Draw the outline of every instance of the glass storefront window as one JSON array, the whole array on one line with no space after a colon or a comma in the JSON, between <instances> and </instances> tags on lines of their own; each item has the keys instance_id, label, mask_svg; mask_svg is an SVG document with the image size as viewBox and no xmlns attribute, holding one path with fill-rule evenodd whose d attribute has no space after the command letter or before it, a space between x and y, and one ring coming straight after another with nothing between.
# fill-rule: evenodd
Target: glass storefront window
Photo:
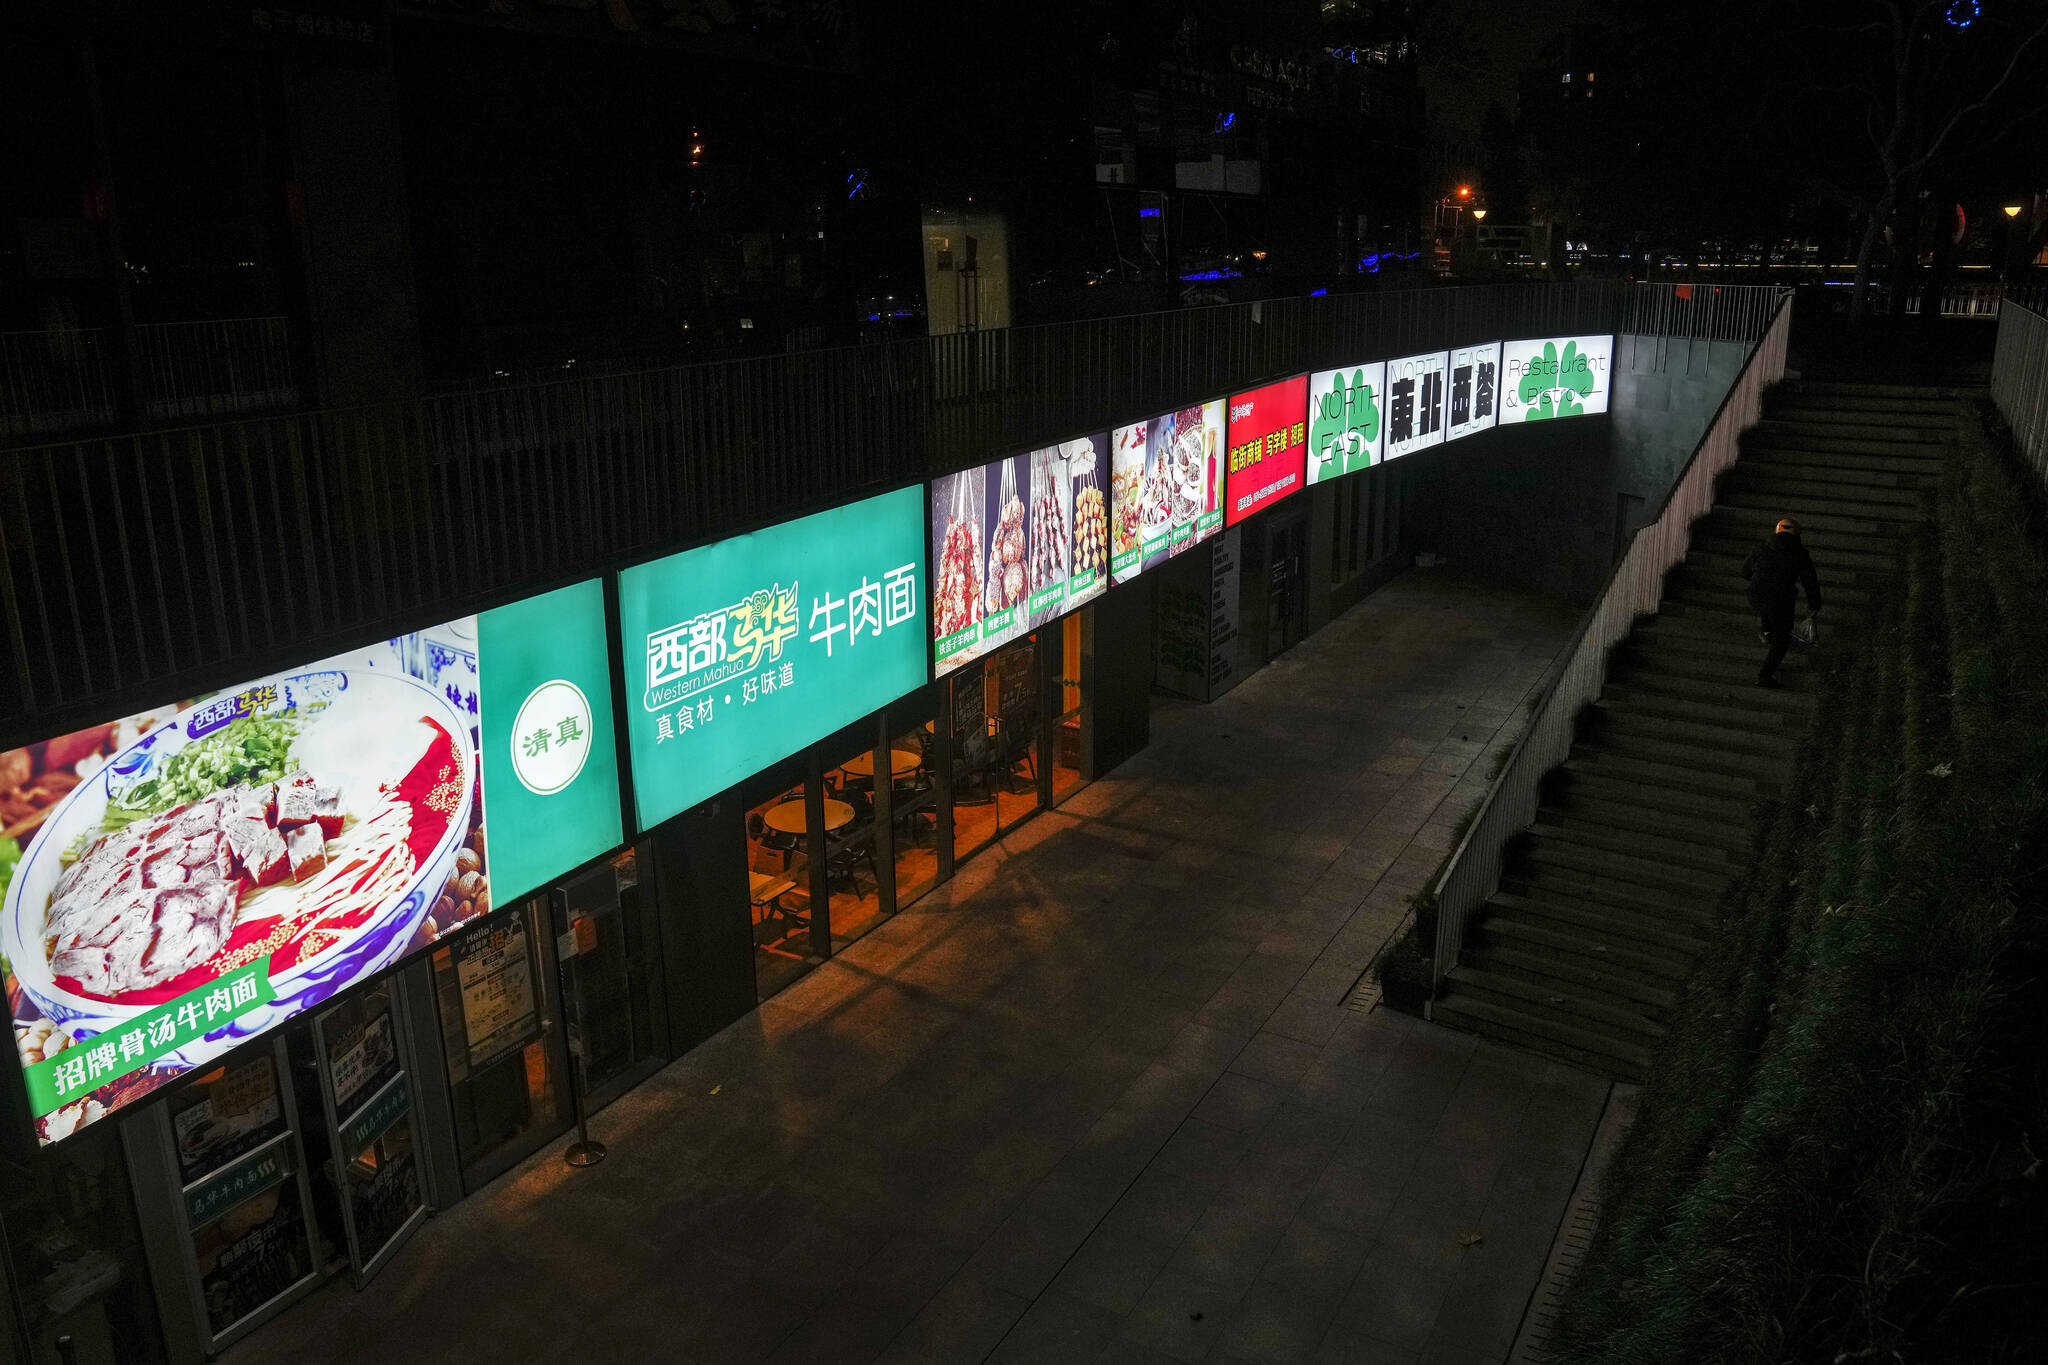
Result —
<instances>
[{"instance_id":1,"label":"glass storefront window","mask_svg":"<svg viewBox=\"0 0 2048 1365\"><path fill-rule=\"evenodd\" d=\"M1006 832L1040 809L1040 749L1043 696L1042 661L1038 652L1044 633L1032 635L994 656L989 667L993 750L988 784L995 793L1000 826Z\"/></svg>"},{"instance_id":2,"label":"glass storefront window","mask_svg":"<svg viewBox=\"0 0 2048 1365\"><path fill-rule=\"evenodd\" d=\"M1081 760L1083 745L1082 715L1085 692L1083 672L1083 613L1074 613L1059 623L1060 664L1059 679L1060 713L1054 725L1052 799L1057 805L1078 790L1085 781Z\"/></svg>"},{"instance_id":3,"label":"glass storefront window","mask_svg":"<svg viewBox=\"0 0 2048 1365\"><path fill-rule=\"evenodd\" d=\"M835 951L863 935L891 908L884 903L878 856L876 773L872 746L837 753L837 762L823 772L830 924Z\"/></svg>"},{"instance_id":4,"label":"glass storefront window","mask_svg":"<svg viewBox=\"0 0 2048 1365\"><path fill-rule=\"evenodd\" d=\"M811 901L803 788L799 786L761 803L746 813L751 915L755 956L757 994L764 1000L778 992L813 965L810 943Z\"/></svg>"},{"instance_id":5,"label":"glass storefront window","mask_svg":"<svg viewBox=\"0 0 2048 1365\"><path fill-rule=\"evenodd\" d=\"M989 675L986 662L978 662L958 671L948 679L948 723L951 728L951 796L953 835L953 856L956 864L994 841L999 831L995 769L994 726L988 701Z\"/></svg>"},{"instance_id":6,"label":"glass storefront window","mask_svg":"<svg viewBox=\"0 0 2048 1365\"><path fill-rule=\"evenodd\" d=\"M473 1190L557 1134L568 1122L563 1080L566 1064L559 1031L548 955L546 897L534 897L511 911L466 930L432 955L435 994L465 1188Z\"/></svg>"},{"instance_id":7,"label":"glass storefront window","mask_svg":"<svg viewBox=\"0 0 2048 1365\"><path fill-rule=\"evenodd\" d=\"M0 1278L0 1292L10 1280L35 1361L57 1361L56 1340L69 1336L83 1365L103 1365L164 1359L165 1352L117 1125L106 1123L35 1155L8 1146L0 1160L0 1243L9 1262ZM0 1322L0 1360L14 1360L11 1324ZM11 1104L0 1108L0 1117L26 1133L25 1109L18 1117Z\"/></svg>"},{"instance_id":8,"label":"glass storefront window","mask_svg":"<svg viewBox=\"0 0 2048 1365\"><path fill-rule=\"evenodd\" d=\"M891 840L895 866L895 898L898 909L907 905L935 885L938 877L938 795L935 769L936 737L927 699L924 719L906 721L892 710L890 748L894 772L891 793Z\"/></svg>"}]
</instances>

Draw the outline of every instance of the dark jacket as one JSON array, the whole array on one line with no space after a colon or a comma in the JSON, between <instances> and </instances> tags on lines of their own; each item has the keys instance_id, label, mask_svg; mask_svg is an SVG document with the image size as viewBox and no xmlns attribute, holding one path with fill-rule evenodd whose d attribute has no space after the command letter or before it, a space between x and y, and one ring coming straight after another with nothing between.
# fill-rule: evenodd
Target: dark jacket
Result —
<instances>
[{"instance_id":1,"label":"dark jacket","mask_svg":"<svg viewBox=\"0 0 2048 1365\"><path fill-rule=\"evenodd\" d=\"M1752 552L1745 564L1751 602L1757 606L1772 605L1790 606L1800 586L1804 587L1810 609L1818 611L1822 605L1816 570L1809 554L1796 533L1778 532Z\"/></svg>"}]
</instances>

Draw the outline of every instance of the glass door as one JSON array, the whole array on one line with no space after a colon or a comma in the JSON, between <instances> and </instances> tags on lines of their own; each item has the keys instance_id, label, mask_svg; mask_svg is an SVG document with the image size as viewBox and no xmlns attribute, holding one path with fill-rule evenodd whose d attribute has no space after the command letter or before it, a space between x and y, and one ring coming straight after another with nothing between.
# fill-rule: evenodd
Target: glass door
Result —
<instances>
[{"instance_id":1,"label":"glass door","mask_svg":"<svg viewBox=\"0 0 2048 1365\"><path fill-rule=\"evenodd\" d=\"M431 967L464 1189L472 1191L556 1137L569 1123L565 1086L567 1059L554 992L547 897L534 897L516 908L461 932L434 952Z\"/></svg>"},{"instance_id":2,"label":"glass door","mask_svg":"<svg viewBox=\"0 0 2048 1365\"><path fill-rule=\"evenodd\" d=\"M992 754L989 781L996 798L999 834L1008 833L1045 806L1046 773L1043 750L1045 697L1043 662L1039 651L1042 632L1033 634L993 656L988 669L992 723Z\"/></svg>"},{"instance_id":3,"label":"glass door","mask_svg":"<svg viewBox=\"0 0 2048 1365\"><path fill-rule=\"evenodd\" d=\"M345 1237L348 1260L358 1288L367 1283L428 1215L429 1209L415 1137L412 1080L405 1062L412 1056L389 978L313 1018L313 1045L329 1142L325 1169Z\"/></svg>"},{"instance_id":4,"label":"glass door","mask_svg":"<svg viewBox=\"0 0 2048 1365\"><path fill-rule=\"evenodd\" d=\"M607 865L602 865L562 886L556 893L557 954L569 1031L569 1053L581 1066L586 1103L592 1111L658 1070L665 1060L667 1035L658 928L643 902L639 885L637 850L629 850Z\"/></svg>"},{"instance_id":5,"label":"glass door","mask_svg":"<svg viewBox=\"0 0 2048 1365\"><path fill-rule=\"evenodd\" d=\"M238 1052L224 1064L185 1083L165 1102L139 1114L123 1129L160 1308L184 1355L214 1354L313 1288L325 1276L325 1261L284 1037Z\"/></svg>"}]
</instances>

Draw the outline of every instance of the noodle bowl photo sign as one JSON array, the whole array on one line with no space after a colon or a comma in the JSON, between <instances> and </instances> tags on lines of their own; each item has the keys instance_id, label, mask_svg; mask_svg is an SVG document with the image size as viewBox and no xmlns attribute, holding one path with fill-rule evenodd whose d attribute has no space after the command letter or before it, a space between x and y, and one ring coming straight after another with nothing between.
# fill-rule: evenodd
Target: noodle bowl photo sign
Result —
<instances>
[{"instance_id":1,"label":"noodle bowl photo sign","mask_svg":"<svg viewBox=\"0 0 2048 1365\"><path fill-rule=\"evenodd\" d=\"M615 845L621 826L610 714L575 705L604 674L601 591L595 582L487 613L388 640L380 645L0 754L0 882L0 955L16 1046L40 1141L54 1142L284 1022L491 910L498 887L516 895L534 887L536 841L544 860ZM546 614L599 622L588 651L596 677L533 679L533 669L579 672L574 639L535 652L520 641L533 627L532 604L547 604ZM569 777L548 793L519 778L515 755L570 749ZM560 818L572 837L535 828ZM508 835L498 859L486 830Z\"/></svg>"}]
</instances>

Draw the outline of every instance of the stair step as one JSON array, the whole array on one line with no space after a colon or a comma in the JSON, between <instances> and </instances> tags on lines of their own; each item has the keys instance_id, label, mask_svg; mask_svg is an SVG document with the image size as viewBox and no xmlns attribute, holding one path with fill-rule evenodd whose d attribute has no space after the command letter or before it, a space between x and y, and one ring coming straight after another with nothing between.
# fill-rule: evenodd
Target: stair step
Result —
<instances>
[{"instance_id":1,"label":"stair step","mask_svg":"<svg viewBox=\"0 0 2048 1365\"><path fill-rule=\"evenodd\" d=\"M1746 581L1677 570L1668 580L1663 601L1755 618L1754 608L1749 600ZM1867 592L1838 586L1832 589L1823 584L1823 600L1851 610L1839 614L1844 617L1866 615L1870 600Z\"/></svg>"},{"instance_id":2,"label":"stair step","mask_svg":"<svg viewBox=\"0 0 2048 1365\"><path fill-rule=\"evenodd\" d=\"M1702 842L1693 837L1676 837L1616 826L1550 807L1540 811L1526 832L1532 841L1553 841L1625 861L1608 864L1618 873L1643 879L1658 878L1676 888L1716 893L1745 869L1747 859L1721 846Z\"/></svg>"},{"instance_id":3,"label":"stair step","mask_svg":"<svg viewBox=\"0 0 2048 1365\"><path fill-rule=\"evenodd\" d=\"M1808 464L1823 467L1845 464L1855 467L1924 475L1938 475L1946 456L1946 446L1917 443L1901 446L1887 445L1794 433L1759 433L1744 450L1744 458L1761 458L1779 464Z\"/></svg>"},{"instance_id":4,"label":"stair step","mask_svg":"<svg viewBox=\"0 0 2048 1365\"><path fill-rule=\"evenodd\" d=\"M1610 680L1603 691L1623 701L1657 697L1688 701L1715 707L1764 711L1782 717L1787 732L1802 732L1817 706L1817 696L1807 689L1790 685L1774 690L1756 687L1754 679L1755 666L1727 666L1725 675L1702 668L1686 672L1668 671L1663 663L1644 664L1631 655L1610 668Z\"/></svg>"},{"instance_id":5,"label":"stair step","mask_svg":"<svg viewBox=\"0 0 2048 1365\"><path fill-rule=\"evenodd\" d=\"M1930 430L1872 422L1848 422L1792 420L1767 417L1757 422L1752 429L1764 437L1777 436L1814 438L1826 441L1850 442L1877 452L1888 451L1895 447L1940 447L1952 436L1952 430Z\"/></svg>"},{"instance_id":6,"label":"stair step","mask_svg":"<svg viewBox=\"0 0 2048 1365\"><path fill-rule=\"evenodd\" d=\"M1721 501L1737 501L1745 497L1895 508L1918 516L1924 494L1919 489L1883 487L1871 484L1810 477L1778 472L1767 467L1737 465L1734 471L1721 481Z\"/></svg>"},{"instance_id":7,"label":"stair step","mask_svg":"<svg viewBox=\"0 0 2048 1365\"><path fill-rule=\"evenodd\" d=\"M1590 704L1600 721L1600 730L1592 737L1598 741L1610 733L1638 736L1665 742L1713 746L1731 756L1776 755L1783 751L1788 736L1782 731L1683 718L1654 708L1634 706L1602 697Z\"/></svg>"},{"instance_id":8,"label":"stair step","mask_svg":"<svg viewBox=\"0 0 2048 1365\"><path fill-rule=\"evenodd\" d=\"M1771 403L1764 420L1803 424L1882 425L1889 428L1939 431L1945 436L1953 432L1956 416L1954 403L1924 405L1905 403L1882 407L1840 405L1810 401Z\"/></svg>"},{"instance_id":9,"label":"stair step","mask_svg":"<svg viewBox=\"0 0 2048 1365\"><path fill-rule=\"evenodd\" d=\"M1837 584L1853 587L1870 598L1888 590L1895 575L1894 566L1882 556L1867 556L1874 563L1849 565L1839 551L1815 556L1816 570L1824 573L1823 593L1832 593ZM1717 578L1724 582L1740 585L1747 584L1742 573L1749 551L1736 553L1734 547L1707 546L1695 541L1682 564L1683 571Z\"/></svg>"},{"instance_id":10,"label":"stair step","mask_svg":"<svg viewBox=\"0 0 2048 1365\"><path fill-rule=\"evenodd\" d=\"M1606 960L1604 955L1589 959L1569 954L1548 953L1513 940L1505 942L1483 935L1462 953L1459 965L1541 986L1555 981L1564 994L1582 997L1623 1012L1644 1015L1661 1024L1676 1002L1677 983Z\"/></svg>"},{"instance_id":11,"label":"stair step","mask_svg":"<svg viewBox=\"0 0 2048 1365\"><path fill-rule=\"evenodd\" d=\"M1516 1009L1503 1007L1475 994L1467 994L1452 987L1432 1004L1431 1016L1434 1021L1552 1057L1595 1074L1632 1082L1642 1082L1650 1064L1653 1050L1638 1043L1616 1039L1592 1031L1539 1018Z\"/></svg>"},{"instance_id":12,"label":"stair step","mask_svg":"<svg viewBox=\"0 0 2048 1365\"><path fill-rule=\"evenodd\" d=\"M1888 523L1902 525L1919 521L1922 513L1916 505L1903 506L1852 500L1846 497L1782 494L1747 486L1724 487L1716 493L1716 508L1746 508L1770 514L1773 519L1787 515L1795 516L1804 530L1810 520L1818 527L1824 518L1831 519L1846 531L1859 524L1878 527Z\"/></svg>"},{"instance_id":13,"label":"stair step","mask_svg":"<svg viewBox=\"0 0 2048 1365\"><path fill-rule=\"evenodd\" d=\"M1831 551L1888 555L1902 528L1892 521L1874 521L1837 517L1827 513L1801 512L1795 509L1716 503L1703 532L1708 536L1729 536L1749 543L1752 549L1771 534L1777 521L1790 510L1800 519L1803 540L1818 564Z\"/></svg>"},{"instance_id":14,"label":"stair step","mask_svg":"<svg viewBox=\"0 0 2048 1365\"><path fill-rule=\"evenodd\" d=\"M1639 841L1648 852L1652 841L1674 842L1700 849L1700 865L1739 873L1747 864L1753 841L1746 818L1732 821L1712 820L1703 813L1688 815L1667 809L1631 805L1624 801L1604 800L1597 794L1577 790L1561 792L1538 807L1537 822L1548 824L1573 821L1631 836L1647 836Z\"/></svg>"},{"instance_id":15,"label":"stair step","mask_svg":"<svg viewBox=\"0 0 2048 1365\"><path fill-rule=\"evenodd\" d=\"M1928 474L1869 468L1850 457L1834 464L1799 463L1773 460L1768 448L1745 452L1724 478L1739 476L1777 482L1853 487L1909 495L1917 498L1923 491Z\"/></svg>"},{"instance_id":16,"label":"stair step","mask_svg":"<svg viewBox=\"0 0 2048 1365\"><path fill-rule=\"evenodd\" d=\"M1691 937L1682 945L1667 946L1662 938L1680 939L1680 935L1660 935L1660 941L1652 942L1635 933L1620 933L1599 924L1564 920L1529 909L1526 899L1499 893L1489 901L1475 928L1481 938L1503 946L1511 944L1525 954L1547 954L1562 960L1599 964L1657 979L1674 991L1690 972L1706 940Z\"/></svg>"},{"instance_id":17,"label":"stair step","mask_svg":"<svg viewBox=\"0 0 2048 1365\"><path fill-rule=\"evenodd\" d=\"M1557 871L1559 888L1584 880L1584 893L1598 898L1618 897L1609 903L1631 904L1645 898L1643 893L1663 897L1663 903L1675 908L1688 906L1697 913L1701 904L1714 902L1734 876L1734 870L1714 873L1649 857L1636 856L1610 848L1564 838L1555 827L1532 827L1522 856L1543 873Z\"/></svg>"},{"instance_id":18,"label":"stair step","mask_svg":"<svg viewBox=\"0 0 2048 1365\"><path fill-rule=\"evenodd\" d=\"M1589 1027L1650 1048L1668 1032L1666 1024L1645 1011L1609 1003L1590 994L1572 991L1566 982L1527 979L1513 972L1499 972L1462 962L1448 974L1448 979L1482 997L1540 1018L1573 1027Z\"/></svg>"},{"instance_id":19,"label":"stair step","mask_svg":"<svg viewBox=\"0 0 2048 1365\"><path fill-rule=\"evenodd\" d=\"M1661 605L1659 619L1676 622L1681 620L1698 627L1701 631L1724 635L1730 639L1752 642L1752 647L1761 648L1757 642L1758 616L1743 598L1739 605L1709 600L1692 600L1682 596L1667 598ZM1866 624L1847 614L1827 619L1824 635L1818 637L1832 644L1859 639Z\"/></svg>"},{"instance_id":20,"label":"stair step","mask_svg":"<svg viewBox=\"0 0 2048 1365\"><path fill-rule=\"evenodd\" d=\"M1514 877L1504 878L1503 887L1492 899L1513 907L1522 921L1541 921L1556 927L1557 932L1573 932L1629 947L1632 951L1694 961L1704 949L1715 922L1711 913L1702 918L1695 910L1683 914L1650 907L1647 902L1624 905L1598 901L1552 886Z\"/></svg>"},{"instance_id":21,"label":"stair step","mask_svg":"<svg viewBox=\"0 0 2048 1365\"><path fill-rule=\"evenodd\" d=\"M1818 571L1827 576L1853 575L1856 581L1884 583L1897 575L1897 557L1889 544L1858 549L1843 547L1821 547L1809 544ZM1761 542L1718 530L1696 527L1687 559L1698 557L1704 562L1726 563L1738 576L1749 555Z\"/></svg>"},{"instance_id":22,"label":"stair step","mask_svg":"<svg viewBox=\"0 0 2048 1365\"><path fill-rule=\"evenodd\" d=\"M1747 803L1762 800L1775 793L1766 791L1764 780L1752 773L1731 773L1639 758L1608 750L1596 750L1576 743L1561 768L1568 774L1582 774L1604 781L1633 782L1674 791L1696 791L1713 798Z\"/></svg>"},{"instance_id":23,"label":"stair step","mask_svg":"<svg viewBox=\"0 0 2048 1365\"><path fill-rule=\"evenodd\" d=\"M1691 770L1704 774L1717 773L1756 781L1760 795L1776 798L1790 776L1792 764L1789 756L1746 753L1734 756L1709 745L1649 737L1639 733L1618 731L1601 736L1599 751L1625 758Z\"/></svg>"},{"instance_id":24,"label":"stair step","mask_svg":"<svg viewBox=\"0 0 2048 1365\"><path fill-rule=\"evenodd\" d=\"M1773 694L1752 684L1741 698L1705 699L1685 690L1608 684L1600 700L1636 716L1658 716L1694 724L1712 725L1752 733L1760 744L1779 745L1804 733L1805 716L1788 714L1789 708L1760 705L1756 702Z\"/></svg>"},{"instance_id":25,"label":"stair step","mask_svg":"<svg viewBox=\"0 0 2048 1365\"><path fill-rule=\"evenodd\" d=\"M1925 401L1944 400L1952 402L1960 395L1955 387L1940 385L1903 385L1799 378L1787 381L1785 387L1787 392L1805 395L1836 395L1848 398L1913 398Z\"/></svg>"},{"instance_id":26,"label":"stair step","mask_svg":"<svg viewBox=\"0 0 2048 1365\"><path fill-rule=\"evenodd\" d=\"M1573 766L1569 761L1554 774L1557 792L1565 799L1583 799L1633 806L1640 809L1667 812L1679 816L1698 815L1720 825L1748 830L1752 824L1751 799L1710 794L1693 787L1683 787L1644 780L1640 776L1626 779L1613 775L1599 775L1596 765Z\"/></svg>"}]
</instances>

